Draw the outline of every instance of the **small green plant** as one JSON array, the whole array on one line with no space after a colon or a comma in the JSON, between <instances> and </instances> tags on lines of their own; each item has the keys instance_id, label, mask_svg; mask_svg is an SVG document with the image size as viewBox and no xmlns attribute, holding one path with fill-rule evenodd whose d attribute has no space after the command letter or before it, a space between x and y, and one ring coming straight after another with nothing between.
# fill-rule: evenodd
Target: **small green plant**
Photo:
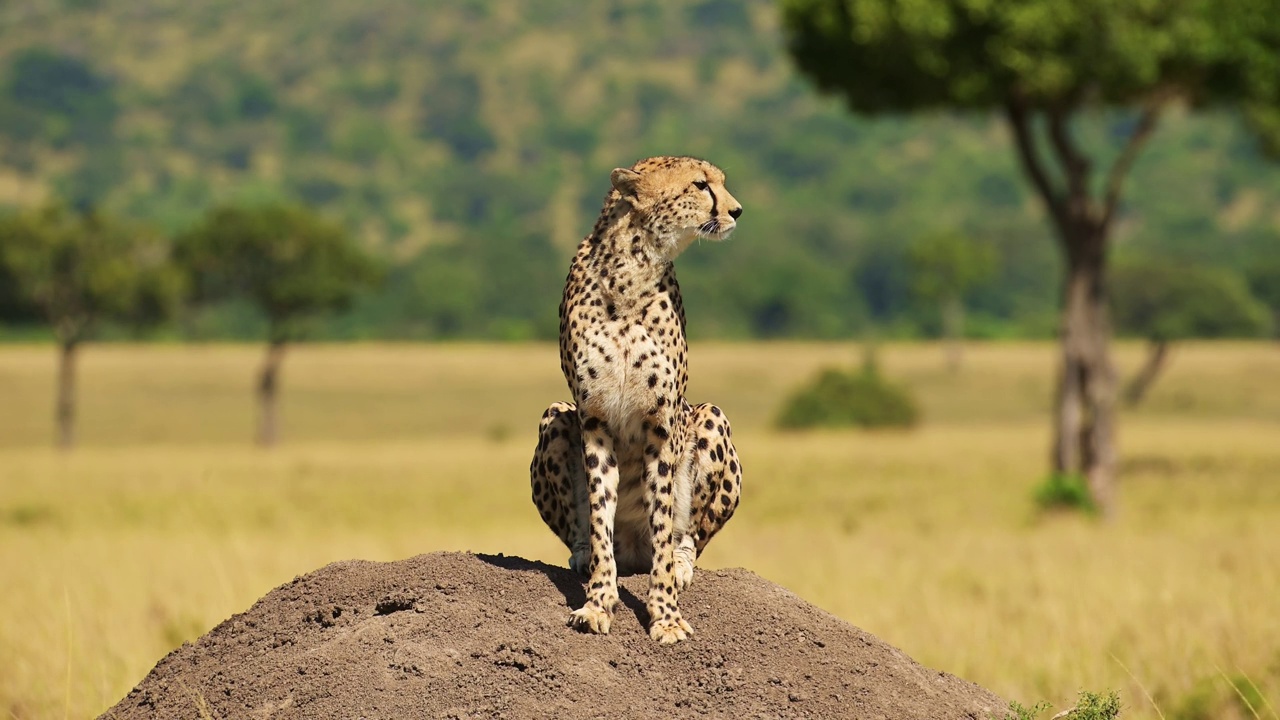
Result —
<instances>
[{"instance_id":1,"label":"small green plant","mask_svg":"<svg viewBox=\"0 0 1280 720\"><path fill-rule=\"evenodd\" d=\"M1075 709L1066 715L1073 720L1113 720L1118 717L1121 709L1121 704L1118 694L1113 691L1104 696L1099 694L1081 690Z\"/></svg>"},{"instance_id":2,"label":"small green plant","mask_svg":"<svg viewBox=\"0 0 1280 720\"><path fill-rule=\"evenodd\" d=\"M1103 695L1081 690L1075 706L1053 716L1053 720L1115 720L1119 715L1121 706L1118 694L1114 692ZM1005 715L998 720L1034 720L1051 706L1044 701L1028 708L1013 700ZM996 720L993 715L991 720Z\"/></svg>"},{"instance_id":3,"label":"small green plant","mask_svg":"<svg viewBox=\"0 0 1280 720\"><path fill-rule=\"evenodd\" d=\"M886 380L879 372L873 357L869 354L860 370L822 369L815 380L796 391L785 403L777 422L779 428L796 429L820 427L904 428L914 426L919 418L918 406L906 389Z\"/></svg>"},{"instance_id":4,"label":"small green plant","mask_svg":"<svg viewBox=\"0 0 1280 720\"><path fill-rule=\"evenodd\" d=\"M1035 503L1042 511L1063 510L1079 510L1091 514L1097 512L1097 507L1091 496L1084 476L1077 473L1054 473L1049 476L1044 483L1037 487L1034 494Z\"/></svg>"}]
</instances>

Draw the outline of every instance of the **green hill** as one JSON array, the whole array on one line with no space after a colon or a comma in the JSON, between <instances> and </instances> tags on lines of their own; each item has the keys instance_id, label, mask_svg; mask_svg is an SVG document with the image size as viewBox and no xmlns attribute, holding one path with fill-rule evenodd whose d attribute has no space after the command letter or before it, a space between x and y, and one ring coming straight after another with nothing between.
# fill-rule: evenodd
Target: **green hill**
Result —
<instances>
[{"instance_id":1,"label":"green hill","mask_svg":"<svg viewBox=\"0 0 1280 720\"><path fill-rule=\"evenodd\" d=\"M1002 270L970 298L977 333L1042 335L1053 328L1058 259L1039 209L1022 184L1002 122L991 117L853 118L834 102L817 96L793 71L782 47L777 8L764 0L649 1L487 0L444 2L293 0L253 3L201 0L29 0L0 7L0 204L21 206L55 194L149 220L170 232L186 228L210 203L282 196L311 202L342 221L396 265L385 288L325 330L332 336L554 336L556 303L571 250L593 221L611 168L651 154L694 154L721 164L748 214L730 244L695 248L681 260L694 336L848 336L874 321L897 335L931 331L937 326L936 311L910 299L904 245L923 233L956 227L997 246ZM1233 116L1182 116L1169 119L1134 172L1117 242L1118 252L1151 254L1242 269L1254 257L1280 245L1280 169L1264 163ZM195 334L244 334L255 319L233 307L193 322ZM1130 120L1102 114L1079 130L1094 148L1106 148Z\"/></svg>"}]
</instances>

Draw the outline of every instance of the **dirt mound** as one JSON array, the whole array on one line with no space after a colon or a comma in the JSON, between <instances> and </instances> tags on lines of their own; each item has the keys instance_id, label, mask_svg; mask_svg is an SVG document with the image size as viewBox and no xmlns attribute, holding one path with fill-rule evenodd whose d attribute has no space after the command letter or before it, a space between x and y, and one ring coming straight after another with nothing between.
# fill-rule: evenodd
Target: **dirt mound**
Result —
<instances>
[{"instance_id":1,"label":"dirt mound","mask_svg":"<svg viewBox=\"0 0 1280 720\"><path fill-rule=\"evenodd\" d=\"M643 606L647 577L622 578L622 601L610 636L582 635L564 626L570 609L584 602L583 580L568 570L512 557L441 553L391 563L337 562L274 590L248 609L165 657L139 685L102 717L129 720L148 718L304 718L311 720L370 718L642 718L646 717L986 719L1006 706L997 696L969 682L920 666L902 652L745 570L699 571L692 587L681 595L681 608L697 634L677 646L660 646L647 638Z\"/></svg>"}]
</instances>

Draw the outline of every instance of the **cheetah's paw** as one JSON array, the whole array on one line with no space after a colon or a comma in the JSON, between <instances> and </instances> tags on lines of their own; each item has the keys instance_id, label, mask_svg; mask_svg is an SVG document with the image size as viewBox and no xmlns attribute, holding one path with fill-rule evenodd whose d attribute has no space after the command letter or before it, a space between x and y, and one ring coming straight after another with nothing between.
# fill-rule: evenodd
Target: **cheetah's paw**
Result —
<instances>
[{"instance_id":1,"label":"cheetah's paw","mask_svg":"<svg viewBox=\"0 0 1280 720\"><path fill-rule=\"evenodd\" d=\"M667 645L672 644L688 639L693 633L692 628L678 612L672 617L657 619L652 622L649 629L651 638L661 644Z\"/></svg>"},{"instance_id":2,"label":"cheetah's paw","mask_svg":"<svg viewBox=\"0 0 1280 720\"><path fill-rule=\"evenodd\" d=\"M598 634L608 634L610 629L613 616L612 612L601 607L589 603L583 607L572 612L567 625L580 631Z\"/></svg>"}]
</instances>

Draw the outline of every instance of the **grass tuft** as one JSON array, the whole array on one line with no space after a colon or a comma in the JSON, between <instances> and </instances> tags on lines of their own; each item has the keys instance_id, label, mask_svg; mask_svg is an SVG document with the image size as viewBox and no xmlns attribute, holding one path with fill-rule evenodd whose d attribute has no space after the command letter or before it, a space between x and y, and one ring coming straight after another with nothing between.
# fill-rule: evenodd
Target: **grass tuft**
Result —
<instances>
[{"instance_id":1,"label":"grass tuft","mask_svg":"<svg viewBox=\"0 0 1280 720\"><path fill-rule=\"evenodd\" d=\"M1084 476L1077 473L1052 473L1046 479L1034 492L1034 500L1040 511L1081 511L1089 515L1097 515L1098 508L1090 493Z\"/></svg>"}]
</instances>

